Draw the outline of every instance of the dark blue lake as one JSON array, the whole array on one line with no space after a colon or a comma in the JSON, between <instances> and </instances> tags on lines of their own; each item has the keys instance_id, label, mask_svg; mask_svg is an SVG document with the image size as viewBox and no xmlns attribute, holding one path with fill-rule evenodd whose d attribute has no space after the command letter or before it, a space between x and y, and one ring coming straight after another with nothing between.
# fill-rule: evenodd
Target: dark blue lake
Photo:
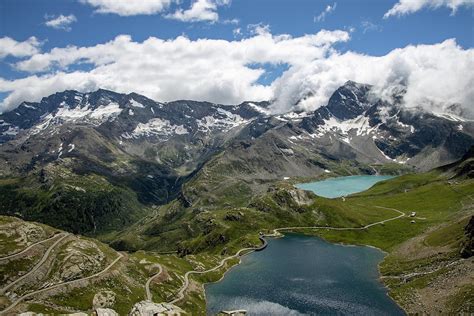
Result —
<instances>
[{"instance_id":1,"label":"dark blue lake","mask_svg":"<svg viewBox=\"0 0 474 316\"><path fill-rule=\"evenodd\" d=\"M383 252L370 247L346 246L329 243L319 238L293 234L289 234L282 238L269 240L268 246L264 251L256 252L242 258L242 263L229 271L220 282L206 285L207 313L212 316L222 310L243 309L247 310L249 315L403 315L404 313L387 294L386 288L379 282L377 265L383 258Z\"/></svg>"}]
</instances>

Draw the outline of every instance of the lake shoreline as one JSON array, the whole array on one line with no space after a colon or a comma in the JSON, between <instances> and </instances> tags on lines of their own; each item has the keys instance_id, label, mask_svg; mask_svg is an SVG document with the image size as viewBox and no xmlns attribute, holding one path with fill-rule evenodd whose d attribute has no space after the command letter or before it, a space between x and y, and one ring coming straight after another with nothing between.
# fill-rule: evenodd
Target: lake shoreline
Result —
<instances>
[{"instance_id":1,"label":"lake shoreline","mask_svg":"<svg viewBox=\"0 0 474 316\"><path fill-rule=\"evenodd\" d=\"M315 235L292 231L288 231L279 235L265 237L271 239L279 239L287 237L289 235L301 236L319 239L329 244L344 247L357 248L361 248L365 247L373 249L378 251L383 254L383 258L377 264L377 281L385 290L385 295L400 309L407 315L408 315L407 311L390 295L390 289L382 280L383 275L380 271L380 265L388 254L389 253L375 246L363 244L348 244L340 242L334 242L330 241L323 237L319 235ZM252 251L245 254L240 257L238 262L227 269L218 280L210 282L203 283L204 294L206 305L206 310L207 312L208 296L206 289L206 285L213 284L221 282L230 271L242 264L242 258L256 251Z\"/></svg>"},{"instance_id":2,"label":"lake shoreline","mask_svg":"<svg viewBox=\"0 0 474 316\"><path fill-rule=\"evenodd\" d=\"M350 175L352 176L336 177L330 177L322 180L310 182L298 183L293 186L301 190L311 191L321 197L330 199L343 198L353 194L359 193L367 190L377 183L380 182L395 178L395 176L389 175ZM334 186L338 187L338 189L334 191Z\"/></svg>"},{"instance_id":3,"label":"lake shoreline","mask_svg":"<svg viewBox=\"0 0 474 316\"><path fill-rule=\"evenodd\" d=\"M336 246L360 248L366 247L376 250L383 256L376 266L377 277L375 281L384 289L385 295L388 299L406 314L407 313L390 294L390 289L383 281L383 276L380 270L380 265L388 254L389 253L375 246L367 244L360 244L337 242L332 242L317 233L311 232L298 232L299 229L305 229L305 227L300 228L296 227L288 227L288 231L284 228L277 228L273 230L273 235L267 235L263 237L277 239L286 237L288 235L302 236L312 238L316 238L323 241L328 244ZM301 183L295 185L298 189L309 190L320 196L327 198L339 198L339 197L361 192L366 190L373 186L375 183L393 178L393 176L382 176L378 175L374 176L356 176L330 178L320 181L308 184L306 182L306 186L316 183L321 183L325 184L330 183L337 183L343 181L352 181L361 179L365 181L362 186L359 186L355 188L347 188L340 196L336 195L332 191L330 196L325 196L313 188L301 187ZM225 279L226 275L235 267L240 266L243 258L239 257L239 261L227 269L218 280L212 282L208 282L203 285L206 304L206 311L209 301L206 286L210 284L215 284L220 282ZM316 226L311 229L323 229L326 227L318 227ZM242 257L255 252L252 251L242 256ZM402 218L405 214L397 210L401 215ZM362 229L354 227L347 229ZM280 230L284 230L286 232L280 232ZM398 217L392 218L397 220ZM371 227L370 225L366 228Z\"/></svg>"}]
</instances>

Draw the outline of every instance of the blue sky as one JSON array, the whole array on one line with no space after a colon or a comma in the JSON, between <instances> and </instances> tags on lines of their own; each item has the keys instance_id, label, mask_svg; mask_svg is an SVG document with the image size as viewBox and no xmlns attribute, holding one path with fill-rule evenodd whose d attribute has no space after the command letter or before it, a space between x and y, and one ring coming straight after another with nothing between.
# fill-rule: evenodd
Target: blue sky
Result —
<instances>
[{"instance_id":1,"label":"blue sky","mask_svg":"<svg viewBox=\"0 0 474 316\"><path fill-rule=\"evenodd\" d=\"M458 43L464 47L474 47L474 19L472 7L460 7L453 16L449 8L425 9L405 16L383 19L383 15L398 1L392 0L340 0L336 1L294 0L236 0L218 9L220 21L239 19L239 24L210 23L206 22L189 23L167 19L158 14L152 15L121 16L114 14L94 14L94 8L74 0L1 0L0 5L0 36L8 36L18 40L23 40L33 35L42 40L47 40L44 49L69 45L88 46L107 41L120 34L129 34L137 41L141 41L151 36L167 39L185 34L190 38L234 39L233 30L239 27L245 32L247 25L261 23L270 25L273 34L290 34L296 36L316 32L321 29L347 29L352 27L356 29L352 40L343 48L373 55L385 54L395 48L418 43L430 44L439 42L448 38L456 38ZM45 15L60 15L74 14L78 20L71 25L70 33L45 26ZM336 9L325 17L324 21L313 21L327 6L336 4ZM183 1L180 7L188 8L190 1ZM364 22L372 23L373 27L365 30Z\"/></svg>"},{"instance_id":2,"label":"blue sky","mask_svg":"<svg viewBox=\"0 0 474 316\"><path fill-rule=\"evenodd\" d=\"M338 0L334 1L298 0L200 0L212 4L211 11L215 18L203 20L184 21L168 17L178 10L189 10L196 1L153 0L169 3L156 12L124 16L116 13L101 13L91 3L100 3L100 0L0 0L0 38L9 38L21 43L34 36L38 42L36 54L48 53L55 48L63 48L70 45L78 47L91 47L112 41L119 35L130 35L132 42L141 43L151 37L172 41L182 35L190 40L205 39L225 40L230 43L255 36L258 25L274 36L287 33L294 38L301 38L309 34L316 34L322 30L347 32L351 40L340 40L330 43L330 50L324 51L323 55L331 54L335 49L339 55L350 51L375 57L388 55L393 50L411 45L425 44L434 45L453 38L460 50L470 50L474 45L474 14L471 0L462 0L453 12L452 0L441 0L439 7L429 7L429 0L407 0L420 3L420 7L415 10L408 8L384 19L384 15L400 1L394 0ZM19 70L15 65L19 61L27 59L34 55L22 56L6 53L0 60L0 77L10 82L33 76L52 76L56 70L70 73L77 71L93 71L97 63L72 62L60 70L48 68L37 72ZM265 71L251 85L268 86L295 65L282 61L247 62L248 69L260 68ZM45 23L61 16L73 17L73 22L62 27L50 27ZM0 80L0 98L8 96L13 89L11 85L3 87ZM39 98L27 92L25 98ZM229 101L234 101L239 97L228 97ZM193 97L192 93L183 97Z\"/></svg>"}]
</instances>

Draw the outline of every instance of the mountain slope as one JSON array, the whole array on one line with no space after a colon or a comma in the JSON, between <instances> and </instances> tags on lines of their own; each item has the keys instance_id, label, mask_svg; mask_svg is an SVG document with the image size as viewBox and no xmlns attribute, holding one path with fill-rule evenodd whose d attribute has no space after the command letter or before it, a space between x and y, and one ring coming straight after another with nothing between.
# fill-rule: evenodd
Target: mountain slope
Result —
<instances>
[{"instance_id":1,"label":"mountain slope","mask_svg":"<svg viewBox=\"0 0 474 316\"><path fill-rule=\"evenodd\" d=\"M400 103L401 97L390 103L373 96L371 85L348 82L334 92L327 105L311 113L293 112L277 115L269 115L269 102L245 102L239 105L224 105L191 101L157 102L137 94L121 94L105 90L86 93L67 91L44 98L38 103L22 103L16 110L0 115L0 175L3 179L0 191L8 203L0 210L1 214L15 214L82 233L97 233L125 228L158 205L166 204L174 200L187 208L216 209L227 205L246 207L255 194L263 193L277 181L315 178L322 175L372 174L377 172L402 173L413 169L424 170L460 159L474 143L474 123L452 114L431 114L418 109L406 109ZM98 203L102 199L101 186L87 184L90 178L95 179L111 192L115 192L106 203ZM64 205L69 209L80 206L69 214L57 214ZM83 218L80 225L75 225L74 217ZM93 203L97 208L88 207Z\"/></svg>"},{"instance_id":2,"label":"mountain slope","mask_svg":"<svg viewBox=\"0 0 474 316\"><path fill-rule=\"evenodd\" d=\"M126 254L103 280L82 285L64 292L50 292L35 297L36 303L19 305L18 311L31 310L39 312L91 311L96 294L106 295L105 291L112 291L117 299L111 306L122 314L128 312L134 303L145 298L144 283L157 271L156 264L161 264L165 272L153 286L153 294L162 301L170 301L182 285L182 277L187 271L209 269L242 248L260 244L258 232L271 232L275 227L294 226L322 226L358 228L350 231L298 230L305 233L319 235L332 241L376 246L390 253L381 267L384 282L389 286L390 294L409 312L450 313L469 312L472 299L472 256L465 249L472 246L472 230L468 220L472 217L474 189L471 174L472 148L460 161L427 173L410 174L377 184L368 191L341 199L326 199L294 188L292 182L301 178L322 177L353 172L373 172L385 168L399 172L399 167L363 163L352 158L354 147L345 148L344 156L333 156L319 149L317 141L309 149L284 137L301 130L300 125L308 114L291 113L272 117L261 116L241 127L237 133L223 144L221 149L187 177L180 177L185 190L178 188L165 204L160 206L146 200L148 190L134 187L127 177L149 179L150 185L159 184L164 174L152 173L151 166L165 168L172 174L178 174L171 167L120 151L96 127L78 126L99 139L83 153L84 157L65 156L49 161L40 161L30 170L20 168L13 171L18 176L1 179L2 200L10 203L1 212L14 211L14 215L29 218L34 214L45 216L36 218L73 231L79 227L85 232L101 231L100 237L119 250L178 251L178 255L158 255L141 251ZM192 277L192 288L178 304L195 315L204 310L203 283L219 279L234 261L215 272ZM93 240L74 236L73 240L90 240L83 253L95 250L94 244L107 254L99 266L104 267L117 252ZM110 160L104 161L93 151L100 143L110 149ZM365 225L399 216L394 208L407 215L385 223L361 229ZM45 232L26 239L31 243L52 233L54 229L46 227ZM87 172L75 166L87 157L92 163ZM146 163L143 173L136 173L138 163ZM343 135L328 131L334 142ZM65 263L60 255L57 262L59 270ZM16 247L10 240L7 255ZM300 166L312 158L316 163ZM11 146L18 138L1 145ZM417 211L416 217L408 217L412 211ZM83 272L88 276L95 268ZM61 255L68 248L60 247ZM283 180L284 175L295 179ZM28 268L34 263L24 263Z\"/></svg>"},{"instance_id":3,"label":"mountain slope","mask_svg":"<svg viewBox=\"0 0 474 316\"><path fill-rule=\"evenodd\" d=\"M119 253L94 239L59 231L51 227L33 222L28 222L12 217L0 216L0 277L1 281L0 296L0 310L7 315L16 315L27 311L40 314L67 314L81 312L89 314L100 314L106 312L110 315L127 315L135 308L144 303L156 308L161 306L145 299L146 295L145 284L149 278L161 270L162 294L154 296L158 302L165 300L164 293L174 292L178 286L173 280L177 274L176 269L163 262L161 258L145 253L129 254ZM165 305L176 312L182 312L182 310L171 304ZM180 264L186 267L191 266L187 261L181 260Z\"/></svg>"},{"instance_id":4,"label":"mountain slope","mask_svg":"<svg viewBox=\"0 0 474 316\"><path fill-rule=\"evenodd\" d=\"M456 160L462 157L474 143L474 122L463 119L454 115L435 115L416 109L406 109L400 103L391 104L372 95L370 86L352 82L348 82L332 95L327 106L320 108L312 113L289 113L257 119L248 124L232 142L221 153L210 160L193 179L184 185L183 192L191 203L198 207L203 200L216 201L221 196L235 190L241 193L241 206L245 206L252 192L264 192L272 182L284 179L297 180L314 178L323 174L333 175L370 174L378 172L391 173L400 173L412 170L427 170ZM208 205L213 203L203 202Z\"/></svg>"},{"instance_id":5,"label":"mountain slope","mask_svg":"<svg viewBox=\"0 0 474 316\"><path fill-rule=\"evenodd\" d=\"M41 141L45 145L56 135L66 136L79 126L93 131L106 141L128 155L136 156L161 163L172 168L182 167L185 171L193 170L207 156L212 153L238 128L260 114L259 110L264 109L265 103L260 107L252 103L245 103L238 106L223 106L205 102L177 101L164 104L133 93L126 95L104 90L99 90L92 93L84 94L73 91L67 91L45 98L39 103L23 103L16 109L0 116L0 122L2 126L1 134L3 141L10 140L17 133L16 139L10 146L16 148L21 145L22 151L37 154L38 149L30 147L32 143ZM79 144L70 143L64 144L64 150L51 151L50 154L65 156L74 151L80 150Z\"/></svg>"},{"instance_id":6,"label":"mountain slope","mask_svg":"<svg viewBox=\"0 0 474 316\"><path fill-rule=\"evenodd\" d=\"M473 145L474 122L464 119L453 114L435 114L424 111L420 108L405 108L398 101L401 96L392 103L379 99L371 93L370 86L348 82L332 95L327 106L319 109L311 116L304 119L299 126L304 131L302 136L296 137L297 142L301 138L310 137L316 142L323 142L329 138L346 144L353 152L357 152L369 159L381 161L391 161L404 164L412 165L422 170L428 170L434 167L459 159Z\"/></svg>"},{"instance_id":7,"label":"mountain slope","mask_svg":"<svg viewBox=\"0 0 474 316\"><path fill-rule=\"evenodd\" d=\"M167 203L178 196L181 185L205 161L223 146L227 140L246 122L263 111L266 104L245 103L239 106L220 106L206 102L178 101L166 105L135 94L125 95L103 90L88 94L66 91L43 99L39 104L25 103L15 110L1 116L2 126L19 131L17 136L0 145L0 174L7 180L1 191L5 200L0 211L4 214L17 214L29 219L42 221L74 232L89 233L122 228L139 218L150 206ZM105 186L89 185L90 177ZM59 209L66 207L70 211L59 214ZM107 199L103 199L105 189ZM79 226L74 218L79 218Z\"/></svg>"}]
</instances>

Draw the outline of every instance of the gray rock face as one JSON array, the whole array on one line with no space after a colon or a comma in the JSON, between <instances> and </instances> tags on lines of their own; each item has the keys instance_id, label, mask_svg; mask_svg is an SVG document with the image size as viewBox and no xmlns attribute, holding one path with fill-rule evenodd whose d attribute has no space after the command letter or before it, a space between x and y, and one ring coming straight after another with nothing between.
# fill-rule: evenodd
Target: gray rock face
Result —
<instances>
[{"instance_id":1,"label":"gray rock face","mask_svg":"<svg viewBox=\"0 0 474 316\"><path fill-rule=\"evenodd\" d=\"M0 156L15 162L18 155L26 155L22 168L30 169L57 159L78 156L82 158L91 156L104 161L112 161L120 152L154 162L183 174L190 174L216 153L222 150L235 139L245 142L252 142L270 131L285 143L289 128L294 135L289 135L293 143L298 142L320 149L322 153L337 158L355 158L361 161L406 163L425 169L460 158L473 145L474 123L459 116L459 108L453 104L451 113L433 114L417 109L407 110L397 103L391 104L376 98L371 92L372 86L349 81L334 92L327 105L311 113L289 113L277 116L268 116L268 102L253 103L245 102L239 105L230 106L183 100L166 103L157 102L135 93L121 94L105 90L85 94L74 91L66 91L49 96L38 103L23 103L13 111L0 115L0 142L8 143L0 147ZM285 153L296 152L291 147L280 149Z\"/></svg>"},{"instance_id":2,"label":"gray rock face","mask_svg":"<svg viewBox=\"0 0 474 316\"><path fill-rule=\"evenodd\" d=\"M374 169L367 165L392 163L404 167L425 170L454 161L462 157L474 143L474 122L463 118L458 106L449 107L448 113L429 113L420 109L406 109L400 103L403 91L391 103L378 99L371 91L371 85L348 82L333 93L327 105L312 112L293 112L277 115L269 115L269 102L245 102L239 105L225 105L185 100L163 103L155 101L135 93L121 94L105 90L86 93L67 91L49 96L36 103L23 103L16 109L0 116L0 176L35 176L43 187L53 184L58 175L58 171L80 176L90 174L100 175L113 184L118 184L132 190L141 204L162 204L178 198L190 205L201 192L181 194L182 185L198 177L208 177L207 184L214 183L217 191L226 189L222 177L244 181L253 189L263 189L260 184L289 177L311 177L326 172L338 171L374 173Z\"/></svg>"},{"instance_id":3,"label":"gray rock face","mask_svg":"<svg viewBox=\"0 0 474 316\"><path fill-rule=\"evenodd\" d=\"M92 304L95 310L96 309L103 309L111 307L115 304L116 297L115 299L115 293L112 291L105 290L97 293L94 296Z\"/></svg>"},{"instance_id":4,"label":"gray rock face","mask_svg":"<svg viewBox=\"0 0 474 316\"><path fill-rule=\"evenodd\" d=\"M166 303L155 303L148 301L142 301L135 304L129 314L131 316L144 316L165 315L169 315L178 316L185 313L182 309L172 304Z\"/></svg>"},{"instance_id":5,"label":"gray rock face","mask_svg":"<svg viewBox=\"0 0 474 316\"><path fill-rule=\"evenodd\" d=\"M411 169L426 170L455 161L462 157L474 143L474 122L460 116L459 107L454 106L445 113L428 113L419 109L405 109L400 103L402 93L391 103L377 99L371 91L372 86L348 82L334 92L327 105L312 112L292 112L279 115L269 115L269 102L245 102L239 105L225 105L184 100L162 103L134 93L122 94L104 90L88 93L69 91L54 94L37 103L24 103L16 109L0 116L0 176L28 179L29 193L57 191L45 202L22 195L24 190L4 188L0 214L18 213L31 220L41 221L70 231L95 233L107 229L123 229L141 217L147 206L165 204L175 199L187 207L200 207L199 203L211 205L230 192L238 192L244 198L248 192L263 193L273 181L298 177L314 177L323 173L348 174L377 172L375 165L391 163L390 170ZM90 270L96 264L83 264L95 261L78 259L66 273L59 277L69 279ZM91 177L108 184L111 191L105 195L98 186L89 188L87 183ZM133 245L119 241L113 246L121 250L133 250ZM243 198L232 203L244 206L249 202ZM171 211L165 218L180 216Z\"/></svg>"},{"instance_id":6,"label":"gray rock face","mask_svg":"<svg viewBox=\"0 0 474 316\"><path fill-rule=\"evenodd\" d=\"M362 154L372 162L381 163L392 162L411 165L424 170L432 168L461 158L469 149L474 142L474 122L458 116L458 111L453 111L446 113L428 113L420 108L408 109L399 104L400 95L393 104L379 99L371 93L371 86L358 84L353 82L348 82L333 94L329 101L328 105L317 110L312 115L305 118L294 129L301 137L308 136L312 138L314 143L322 143L333 140L340 142L343 146L339 148L325 146L328 152L337 158L350 151L356 157Z\"/></svg>"},{"instance_id":7,"label":"gray rock face","mask_svg":"<svg viewBox=\"0 0 474 316\"><path fill-rule=\"evenodd\" d=\"M369 100L369 92L372 86L363 84L356 83L352 81L348 81L347 83L336 90L330 98L326 107L329 113L330 113L335 117L341 120L353 119L362 114L370 107L371 103Z\"/></svg>"},{"instance_id":8,"label":"gray rock face","mask_svg":"<svg viewBox=\"0 0 474 316\"><path fill-rule=\"evenodd\" d=\"M157 140L166 140L174 136L200 133L205 134L211 132L226 132L260 115L269 104L264 102L257 103L245 102L241 105L231 106L219 105L206 102L200 102L183 100L166 103L157 102L140 95L133 93L127 95L105 90L99 90L91 93L81 93L74 91L66 91L43 98L41 102L35 103L23 103L13 111L0 115L0 142L5 142L12 139L19 133L33 129L30 134L55 131L60 126L66 124L79 124L97 128L108 136L120 139L137 139L141 137L151 138Z\"/></svg>"},{"instance_id":9,"label":"gray rock face","mask_svg":"<svg viewBox=\"0 0 474 316\"><path fill-rule=\"evenodd\" d=\"M0 155L15 164L6 166L4 170L17 167L20 173L62 158L82 156L81 158L91 157L104 161L112 161L121 153L153 162L174 169L179 169L180 173L190 173L217 151L244 126L261 115L269 104L264 102L257 103L245 102L239 105L231 106L219 105L206 102L180 101L160 103L134 93L126 95L104 90L99 90L95 92L83 94L75 91L67 91L50 96L37 103L23 103L13 111L0 115L0 143L8 143L0 147ZM17 161L18 155L24 158Z\"/></svg>"}]
</instances>

